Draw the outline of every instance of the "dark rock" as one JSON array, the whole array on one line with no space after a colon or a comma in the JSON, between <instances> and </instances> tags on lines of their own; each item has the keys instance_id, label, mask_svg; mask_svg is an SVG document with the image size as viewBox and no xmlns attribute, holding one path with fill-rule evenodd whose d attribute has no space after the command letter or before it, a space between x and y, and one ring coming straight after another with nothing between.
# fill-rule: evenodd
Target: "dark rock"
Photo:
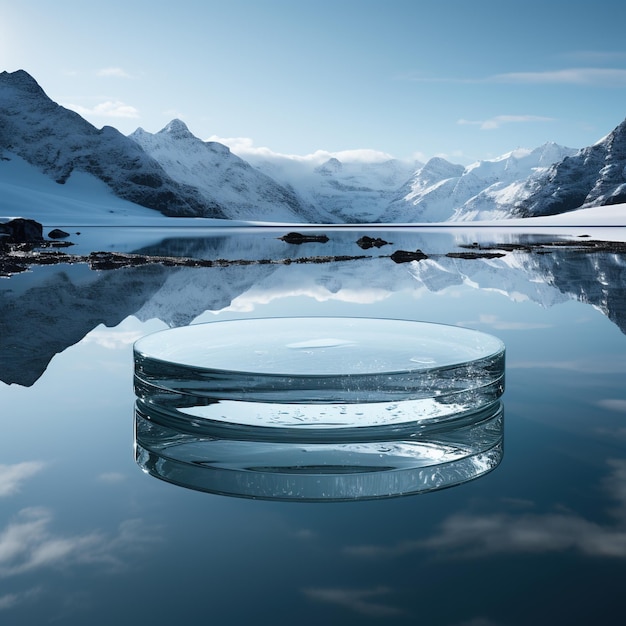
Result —
<instances>
[{"instance_id":1,"label":"dark rock","mask_svg":"<svg viewBox=\"0 0 626 626\"><path fill-rule=\"evenodd\" d=\"M22 218L16 218L0 225L0 234L4 234L7 236L5 240L14 243L39 242L43 240L43 228L41 224L35 220Z\"/></svg>"},{"instance_id":2,"label":"dark rock","mask_svg":"<svg viewBox=\"0 0 626 626\"><path fill-rule=\"evenodd\" d=\"M65 238L69 236L69 233L66 232L60 229L53 229L48 233L48 237L54 239L58 239Z\"/></svg>"},{"instance_id":3,"label":"dark rock","mask_svg":"<svg viewBox=\"0 0 626 626\"><path fill-rule=\"evenodd\" d=\"M28 264L19 260L15 260L8 258L4 258L0 255L0 277L9 277L12 275L27 271L28 269Z\"/></svg>"},{"instance_id":4,"label":"dark rock","mask_svg":"<svg viewBox=\"0 0 626 626\"><path fill-rule=\"evenodd\" d=\"M420 261L428 258L428 256L419 249L413 252L409 251L399 250L393 253L390 258L396 263L403 263L415 261Z\"/></svg>"},{"instance_id":5,"label":"dark rock","mask_svg":"<svg viewBox=\"0 0 626 626\"><path fill-rule=\"evenodd\" d=\"M314 242L321 243L325 243L329 241L329 238L325 235L307 235L295 232L291 232L279 238L287 243L299 245L303 243L309 243Z\"/></svg>"},{"instance_id":6,"label":"dark rock","mask_svg":"<svg viewBox=\"0 0 626 626\"><path fill-rule=\"evenodd\" d=\"M471 259L491 259L498 258L506 256L504 252L451 252L444 255L450 258Z\"/></svg>"},{"instance_id":7,"label":"dark rock","mask_svg":"<svg viewBox=\"0 0 626 626\"><path fill-rule=\"evenodd\" d=\"M372 238L368 236L363 236L358 239L356 243L363 249L369 249L373 247L379 248L385 245L389 245L389 243L381 238Z\"/></svg>"}]
</instances>

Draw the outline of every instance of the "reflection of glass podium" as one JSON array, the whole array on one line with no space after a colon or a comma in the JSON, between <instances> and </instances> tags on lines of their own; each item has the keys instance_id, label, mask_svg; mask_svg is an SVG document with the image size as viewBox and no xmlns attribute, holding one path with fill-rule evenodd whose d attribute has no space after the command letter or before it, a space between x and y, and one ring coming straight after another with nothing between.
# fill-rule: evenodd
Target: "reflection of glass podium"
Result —
<instances>
[{"instance_id":1,"label":"reflection of glass podium","mask_svg":"<svg viewBox=\"0 0 626 626\"><path fill-rule=\"evenodd\" d=\"M479 414L471 414L457 424L395 440L311 443L234 440L212 436L210 426L204 433L200 426L171 419L157 408L138 401L135 413L135 454L138 465L153 476L187 488L227 495L264 499L314 501L352 500L398 496L426 492L460 484L483 475L496 467L503 456L503 411L499 402Z\"/></svg>"},{"instance_id":2,"label":"reflection of glass podium","mask_svg":"<svg viewBox=\"0 0 626 626\"><path fill-rule=\"evenodd\" d=\"M461 484L489 472L499 464L503 453L503 409L500 401L504 378L504 345L494 337L462 328L405 321L344 318L291 318L219 322L169 330L145 337L135 344L135 443L137 464L153 476L189 488L232 496L297 501L332 501L390 497L420 493Z\"/></svg>"}]
</instances>

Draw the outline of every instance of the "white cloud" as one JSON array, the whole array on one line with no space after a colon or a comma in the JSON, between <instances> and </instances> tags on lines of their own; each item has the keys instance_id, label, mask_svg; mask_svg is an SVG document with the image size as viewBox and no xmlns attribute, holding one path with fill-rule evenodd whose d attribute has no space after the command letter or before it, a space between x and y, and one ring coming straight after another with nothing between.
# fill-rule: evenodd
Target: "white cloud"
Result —
<instances>
[{"instance_id":1,"label":"white cloud","mask_svg":"<svg viewBox=\"0 0 626 626\"><path fill-rule=\"evenodd\" d=\"M571 68L551 71L529 72L517 72L498 74L489 78L487 82L517 83L522 84L563 84L603 87L626 87L626 69L598 68L584 68Z\"/></svg>"},{"instance_id":2,"label":"white cloud","mask_svg":"<svg viewBox=\"0 0 626 626\"><path fill-rule=\"evenodd\" d=\"M466 154L462 150L458 149L450 152L440 152L435 154L434 156L448 160L453 160L455 161L468 158ZM423 156L423 153L414 153L414 155L417 160L424 161L429 160ZM422 158L418 158L420 154L422 154Z\"/></svg>"},{"instance_id":3,"label":"white cloud","mask_svg":"<svg viewBox=\"0 0 626 626\"><path fill-rule=\"evenodd\" d=\"M255 147L253 139L244 137L222 137L215 135L213 135L204 140L208 142L217 142L227 146L234 152L238 153L242 152L253 153L263 153L266 151L273 155L273 152L268 148Z\"/></svg>"},{"instance_id":4,"label":"white cloud","mask_svg":"<svg viewBox=\"0 0 626 626\"><path fill-rule=\"evenodd\" d=\"M486 120L479 120L475 121L463 119L458 119L457 124L462 125L475 125L479 126L481 130L492 130L500 128L503 124L518 123L523 123L546 122L554 121L554 118L532 115L500 115Z\"/></svg>"},{"instance_id":5,"label":"white cloud","mask_svg":"<svg viewBox=\"0 0 626 626\"><path fill-rule=\"evenodd\" d=\"M97 75L103 77L111 77L128 78L132 76L123 69L119 67L109 67L98 70Z\"/></svg>"},{"instance_id":6,"label":"white cloud","mask_svg":"<svg viewBox=\"0 0 626 626\"><path fill-rule=\"evenodd\" d=\"M388 153L368 148L347 150L332 152L324 150L319 150L306 155L295 155L276 152L266 147L255 146L253 139L246 137L220 137L215 134L204 140L222 143L230 148L232 152L243 158L254 156L259 156L271 159L286 159L321 164L331 158L336 158L343 162L354 162L373 163L382 162L395 158Z\"/></svg>"},{"instance_id":7,"label":"white cloud","mask_svg":"<svg viewBox=\"0 0 626 626\"><path fill-rule=\"evenodd\" d=\"M337 605L371 617L387 617L401 614L403 611L396 607L371 600L382 595L388 595L391 590L385 587L378 587L370 589L315 588L307 588L302 591L309 599Z\"/></svg>"},{"instance_id":8,"label":"white cloud","mask_svg":"<svg viewBox=\"0 0 626 626\"><path fill-rule=\"evenodd\" d=\"M425 163L429 160L429 157L424 153L420 151L416 151L412 153L411 158L412 160L420 162ZM447 156L442 153L434 156L439 156L442 158L447 158L445 157ZM463 155L458 155L461 156Z\"/></svg>"},{"instance_id":9,"label":"white cloud","mask_svg":"<svg viewBox=\"0 0 626 626\"><path fill-rule=\"evenodd\" d=\"M86 107L70 103L64 104L65 107L76 112L83 116L90 116L110 118L139 118L139 111L135 107L126 104L120 101L107 101L98 104L91 108Z\"/></svg>"},{"instance_id":10,"label":"white cloud","mask_svg":"<svg viewBox=\"0 0 626 626\"><path fill-rule=\"evenodd\" d=\"M45 464L41 462L23 462L18 464L8 465L0 465L0 497L9 496L19 491L21 485L24 481L38 473L44 468Z\"/></svg>"},{"instance_id":11,"label":"white cloud","mask_svg":"<svg viewBox=\"0 0 626 626\"><path fill-rule=\"evenodd\" d=\"M373 149L361 148L363 149L356 149L339 151L335 152L319 151L308 157L322 157L325 161L329 158L334 157L341 161L353 162L374 163L387 161L394 158L391 154Z\"/></svg>"},{"instance_id":12,"label":"white cloud","mask_svg":"<svg viewBox=\"0 0 626 626\"><path fill-rule=\"evenodd\" d=\"M465 84L495 83L510 84L520 84L571 85L605 87L626 87L626 69L593 67L577 67L546 71L512 72L498 74L480 78L429 77L416 73L408 73L398 76L397 79L415 82Z\"/></svg>"}]
</instances>

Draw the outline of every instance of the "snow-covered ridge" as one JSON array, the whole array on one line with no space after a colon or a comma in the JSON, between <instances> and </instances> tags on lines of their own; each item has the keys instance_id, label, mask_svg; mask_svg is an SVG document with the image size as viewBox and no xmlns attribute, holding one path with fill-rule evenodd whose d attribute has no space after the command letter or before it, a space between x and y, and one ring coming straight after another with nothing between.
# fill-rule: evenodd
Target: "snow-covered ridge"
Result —
<instances>
[{"instance_id":1,"label":"snow-covered ridge","mask_svg":"<svg viewBox=\"0 0 626 626\"><path fill-rule=\"evenodd\" d=\"M196 191L170 178L159 164L145 153L136 143L109 126L97 129L76 113L62 107L50 100L32 77L22 70L12 73L0 72L0 157L9 158L5 153L10 152L22 158L60 185L65 184L73 173L79 172L91 174L105 183L117 197L169 215L223 217L218 205L205 203Z\"/></svg>"},{"instance_id":2,"label":"snow-covered ridge","mask_svg":"<svg viewBox=\"0 0 626 626\"><path fill-rule=\"evenodd\" d=\"M397 198L383 214L382 221L389 222L402 221L402 216L409 216L408 221L417 222L464 221L478 219L496 219L510 217L514 206L519 200L516 190L520 188L522 183L545 172L552 163L577 152L553 143L547 143L533 150L516 150L495 159L479 161L466 167L452 164L442 158L434 158L424 165L404 187Z\"/></svg>"},{"instance_id":3,"label":"snow-covered ridge","mask_svg":"<svg viewBox=\"0 0 626 626\"><path fill-rule=\"evenodd\" d=\"M385 208L395 196L398 190L419 164L405 162L395 159L378 159L366 160L357 157L350 160L342 160L333 156L320 164L314 159L298 159L280 155L269 155L257 154L248 156L250 163L260 171L291 188L308 203L331 215L330 221L340 223L369 223L378 221Z\"/></svg>"},{"instance_id":4,"label":"snow-covered ridge","mask_svg":"<svg viewBox=\"0 0 626 626\"><path fill-rule=\"evenodd\" d=\"M0 215L31 215L33 210L27 199L28 184L16 187L7 159L18 158L55 183L45 191L50 199L50 213L69 196L62 188L85 175L101 182L111 194L107 201L143 207L168 216L215 218L251 222L310 223L436 223L494 220L560 214L587 207L614 205L626 201L626 121L594 145L578 151L549 142L535 149L517 149L495 159L480 161L465 167L437 157L424 163L408 163L381 154L365 159L358 153L312 158L298 158L258 151L244 160L218 141L204 141L193 135L182 121L174 120L154 135L139 128L127 138L112 127L97 129L77 114L51 101L31 76L21 71L0 73L0 185L10 191L0 203ZM78 212L76 223L93 223L89 215L97 210L85 199Z\"/></svg>"},{"instance_id":5,"label":"snow-covered ridge","mask_svg":"<svg viewBox=\"0 0 626 626\"><path fill-rule=\"evenodd\" d=\"M218 203L227 218L242 220L273 220L291 222L322 222L331 221L330 217L302 200L292 189L281 185L234 154L225 145L215 142L205 142L194 136L181 120L175 119L157 133L151 134L140 128L129 136L160 164L170 177L198 190L205 201Z\"/></svg>"}]
</instances>

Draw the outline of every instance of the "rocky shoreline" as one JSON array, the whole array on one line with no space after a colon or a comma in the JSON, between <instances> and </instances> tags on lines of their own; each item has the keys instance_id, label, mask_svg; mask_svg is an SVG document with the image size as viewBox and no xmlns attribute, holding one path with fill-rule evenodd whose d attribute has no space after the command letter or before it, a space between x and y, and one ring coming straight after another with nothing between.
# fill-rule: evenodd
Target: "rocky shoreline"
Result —
<instances>
[{"instance_id":1,"label":"rocky shoreline","mask_svg":"<svg viewBox=\"0 0 626 626\"><path fill-rule=\"evenodd\" d=\"M45 239L41 225L31 220L16 219L0 225L0 277L8 277L28 270L34 266L83 263L93 270L109 270L158 264L170 267L225 267L235 265L276 265L333 263L376 258L387 258L396 263L418 262L430 258L442 256L464 259L490 259L502 257L513 252L523 252L535 254L547 254L556 249L567 249L582 253L608 252L618 254L626 254L626 242L597 240L582 238L571 240L552 240L539 243L500 243L459 245L460 251L451 251L445 254L428 254L420 250L396 250L389 254L374 256L361 254L347 255L321 255L267 259L209 259L100 251L95 251L85 255L73 254L66 250L75 244L65 239L69 234L59 230L52 230ZM308 243L326 243L331 239L326 235L305 235L291 231L279 239L297 246ZM354 244L363 250L393 245L383 239L362 236Z\"/></svg>"}]
</instances>

